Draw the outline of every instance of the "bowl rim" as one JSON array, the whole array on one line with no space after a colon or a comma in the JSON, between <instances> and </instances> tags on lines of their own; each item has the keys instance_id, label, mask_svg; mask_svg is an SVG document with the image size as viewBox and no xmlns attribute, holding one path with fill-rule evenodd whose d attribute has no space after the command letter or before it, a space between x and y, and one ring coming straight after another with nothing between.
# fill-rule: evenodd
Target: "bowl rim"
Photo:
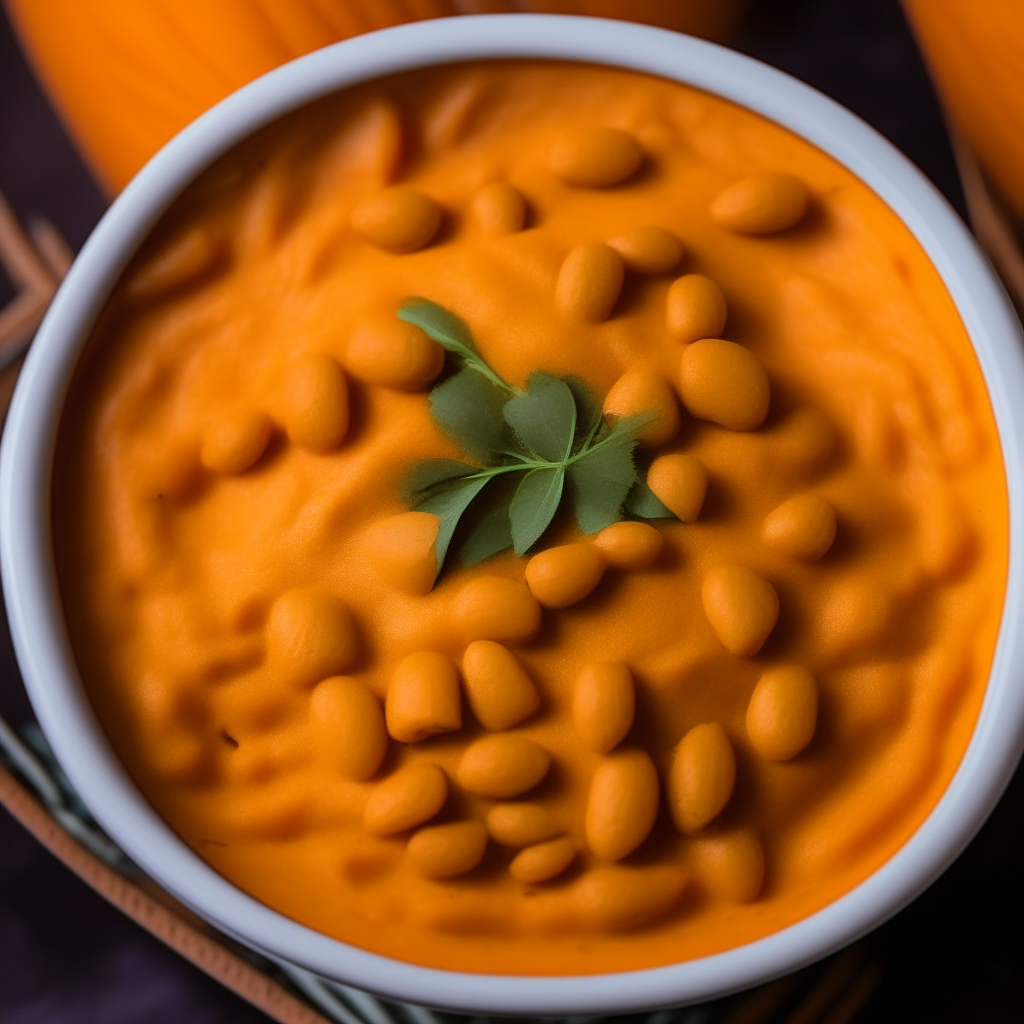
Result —
<instances>
[{"instance_id":1,"label":"bowl rim","mask_svg":"<svg viewBox=\"0 0 1024 1024\"><path fill-rule=\"evenodd\" d=\"M719 46L666 30L596 18L521 14L468 16L409 24L345 40L277 68L222 101L170 141L124 189L86 242L40 328L19 379L0 446L0 569L15 650L33 708L64 770L101 825L151 877L213 925L250 947L335 980L412 1003L467 1013L571 1015L632 1012L713 999L798 969L855 940L900 910L943 872L978 831L1009 781L1024 746L1024 649L1012 626L1021 616L1023 557L1016 542L1024 522L1021 463L1024 411L1024 339L1008 298L964 224L931 183L889 142L845 108L781 71ZM754 942L684 963L608 974L557 976L486 975L423 967L352 947L284 917L236 888L193 853L150 808L117 760L83 691L65 628L50 542L50 477L60 411L80 350L126 263L170 203L208 164L259 127L327 93L389 74L440 64L499 58L536 58L600 64L644 72L709 91L767 117L817 145L867 183L899 216L923 246L957 307L980 363L999 431L1008 491L1010 540L1006 596L989 682L969 747L940 801L902 848L858 886L810 916Z\"/></svg>"}]
</instances>

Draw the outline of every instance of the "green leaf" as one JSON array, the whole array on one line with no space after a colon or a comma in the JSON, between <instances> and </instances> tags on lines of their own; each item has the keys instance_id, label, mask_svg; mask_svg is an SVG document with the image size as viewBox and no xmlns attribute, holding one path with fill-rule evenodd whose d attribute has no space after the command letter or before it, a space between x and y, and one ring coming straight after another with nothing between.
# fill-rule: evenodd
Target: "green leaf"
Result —
<instances>
[{"instance_id":1,"label":"green leaf","mask_svg":"<svg viewBox=\"0 0 1024 1024\"><path fill-rule=\"evenodd\" d=\"M575 374L561 378L572 392L577 411L576 430L576 441L581 449L588 439L600 436L599 431L605 424L601 405L589 384L582 378Z\"/></svg>"},{"instance_id":2,"label":"green leaf","mask_svg":"<svg viewBox=\"0 0 1024 1024\"><path fill-rule=\"evenodd\" d=\"M584 533L593 533L624 518L624 508L645 519L672 516L639 477L633 456L638 431L656 415L645 413L608 422L598 399L584 379L570 375L563 380L539 371L530 376L525 392L510 387L487 365L463 320L427 299L406 299L397 312L400 318L421 328L451 355L460 369L430 392L431 411L436 423L484 467L443 459L424 460L411 468L403 485L409 507L437 514L441 519L435 547L439 574L457 536L461 562L469 567L511 546L521 556L540 540L559 510L568 477L577 520ZM491 481L497 481L480 500L476 500Z\"/></svg>"},{"instance_id":3,"label":"green leaf","mask_svg":"<svg viewBox=\"0 0 1024 1024\"><path fill-rule=\"evenodd\" d=\"M500 453L510 448L510 434L502 412L508 397L473 370L465 368L433 389L430 394L431 414L442 429L456 440L469 454L485 463L495 463Z\"/></svg>"},{"instance_id":4,"label":"green leaf","mask_svg":"<svg viewBox=\"0 0 1024 1024\"><path fill-rule=\"evenodd\" d=\"M472 477L453 481L446 486L440 488L415 506L416 510L437 514L441 520L435 542L436 569L435 580L442 569L450 543L461 518L471 503L490 481L491 477L485 476L480 478Z\"/></svg>"},{"instance_id":5,"label":"green leaf","mask_svg":"<svg viewBox=\"0 0 1024 1024\"><path fill-rule=\"evenodd\" d=\"M488 365L477 348L466 324L457 316L441 306L422 297L411 297L404 300L399 306L397 313L398 318L420 328L461 363L486 378L496 387L509 393L514 393L514 389L505 383Z\"/></svg>"},{"instance_id":6,"label":"green leaf","mask_svg":"<svg viewBox=\"0 0 1024 1024\"><path fill-rule=\"evenodd\" d=\"M626 510L631 514L637 517L646 519L669 518L675 518L674 513L660 501L643 479L637 479L626 500Z\"/></svg>"},{"instance_id":7,"label":"green leaf","mask_svg":"<svg viewBox=\"0 0 1024 1024\"><path fill-rule=\"evenodd\" d=\"M658 414L652 411L634 414L616 419L611 432L616 435L628 435L635 438L640 429L658 418Z\"/></svg>"},{"instance_id":8,"label":"green leaf","mask_svg":"<svg viewBox=\"0 0 1024 1024\"><path fill-rule=\"evenodd\" d=\"M584 534L593 534L623 518L623 504L632 487L639 481L632 456L636 441L627 433L610 438L608 442L584 454L568 467L568 476L578 525Z\"/></svg>"},{"instance_id":9,"label":"green leaf","mask_svg":"<svg viewBox=\"0 0 1024 1024\"><path fill-rule=\"evenodd\" d=\"M580 376L574 374L565 376L561 379L571 391L577 406L577 421L580 431L589 432L603 417L602 406L590 383Z\"/></svg>"},{"instance_id":10,"label":"green leaf","mask_svg":"<svg viewBox=\"0 0 1024 1024\"><path fill-rule=\"evenodd\" d=\"M459 551L460 560L465 567L469 568L513 546L509 508L507 504L488 511L472 529Z\"/></svg>"},{"instance_id":11,"label":"green leaf","mask_svg":"<svg viewBox=\"0 0 1024 1024\"><path fill-rule=\"evenodd\" d=\"M408 471L402 483L401 493L404 501L408 504L421 499L424 492L428 491L440 484L468 475L479 472L479 467L447 459L427 459L415 463Z\"/></svg>"},{"instance_id":12,"label":"green leaf","mask_svg":"<svg viewBox=\"0 0 1024 1024\"><path fill-rule=\"evenodd\" d=\"M541 537L553 518L561 501L566 470L563 465L530 470L523 478L509 506L509 513L514 551L518 555L522 555Z\"/></svg>"},{"instance_id":13,"label":"green leaf","mask_svg":"<svg viewBox=\"0 0 1024 1024\"><path fill-rule=\"evenodd\" d=\"M398 318L420 328L448 351L464 359L476 359L481 358L466 324L457 316L441 306L421 297L409 297L401 303L397 312Z\"/></svg>"},{"instance_id":14,"label":"green leaf","mask_svg":"<svg viewBox=\"0 0 1024 1024\"><path fill-rule=\"evenodd\" d=\"M515 432L517 436L536 457L547 462L558 462L567 458L571 451L576 429L576 403L572 392L566 383L546 373L536 372L529 377L526 393L519 393L508 400L503 409L504 419Z\"/></svg>"}]
</instances>

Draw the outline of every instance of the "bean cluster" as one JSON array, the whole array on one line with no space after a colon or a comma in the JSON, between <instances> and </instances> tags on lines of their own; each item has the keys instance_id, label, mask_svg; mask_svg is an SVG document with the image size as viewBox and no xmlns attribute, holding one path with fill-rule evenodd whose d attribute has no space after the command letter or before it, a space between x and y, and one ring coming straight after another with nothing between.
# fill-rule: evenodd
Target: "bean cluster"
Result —
<instances>
[{"instance_id":1,"label":"bean cluster","mask_svg":"<svg viewBox=\"0 0 1024 1024\"><path fill-rule=\"evenodd\" d=\"M460 665L436 650L411 652L393 669L383 701L349 673L359 660L358 629L344 603L318 590L290 590L275 601L267 623L267 655L283 675L311 688L310 710L315 742L341 775L359 782L376 778L392 743L414 744L463 729L463 701L487 734L466 747L452 779L436 764L417 761L400 766L375 784L363 810L362 828L376 838L408 834L407 857L414 870L431 880L459 876L480 865L490 841L515 850L507 869L522 884L539 884L563 874L580 854L569 828L540 803L522 800L548 775L555 755L514 730L543 709L543 693L511 648L532 641L546 612L571 607L593 592L609 569L639 573L655 566L665 542L661 531L645 523L624 520L586 539L541 550L525 566L525 584L496 576L473 576L462 585L453 609L466 644ZM602 757L590 781L581 828L588 851L600 861L616 863L640 848L653 829L664 792L671 819L682 834L698 833L717 818L731 799L737 771L734 749L719 722L700 723L679 739L664 781L648 752L626 742L633 725L637 694L630 668L619 661L582 665L572 691L571 720L576 743ZM645 479L652 492L684 524L699 519L708 486L708 472L691 454L656 454L681 429L680 401L691 416L737 432L757 429L768 415L772 389L765 368L749 349L721 337L729 315L726 297L713 279L690 272L671 282L665 301L665 329L682 346L676 382L646 367L631 368L608 391L603 411L611 418L654 412L638 439L654 456ZM414 392L428 386L443 369L444 352L418 329L398 320L355 328L342 361L314 351L295 357L282 381L275 414L245 408L222 416L206 430L199 457L207 472L224 475L244 473L258 463L279 427L288 441L313 453L328 453L342 444L349 430L349 376L367 384ZM595 324L613 316L627 274L671 275L686 255L680 239L660 226L646 225L609 239L581 244L566 253L554 284L554 306L566 318ZM776 762L798 756L815 734L818 688L807 669L790 665L764 671L753 692L746 715L747 738L759 756ZM701 590L705 616L725 649L742 659L758 654L777 622L780 600L770 583L746 565L720 564L706 573ZM800 223L810 203L806 186L787 174L759 174L727 187L710 205L710 217L725 231L754 236L784 231ZM395 255L415 252L436 240L446 216L438 202L413 188L385 188L351 212L350 226L371 245ZM591 128L564 139L550 152L549 169L572 187L618 187L638 174L647 158L634 137L616 128ZM424 595L433 584L436 517L410 511L377 524L372 562L399 591ZM836 536L836 514L824 497L798 493L774 510L763 523L763 541L789 557L810 562L826 554ZM657 894L621 889L619 877L600 867L591 872L581 897L609 927L634 924L658 910ZM470 203L469 217L483 235L501 236L525 229L528 200L506 181L483 186ZM734 900L753 900L761 889L765 858L756 837L745 832L722 852L725 895ZM455 787L493 802L484 819L433 824Z\"/></svg>"}]
</instances>

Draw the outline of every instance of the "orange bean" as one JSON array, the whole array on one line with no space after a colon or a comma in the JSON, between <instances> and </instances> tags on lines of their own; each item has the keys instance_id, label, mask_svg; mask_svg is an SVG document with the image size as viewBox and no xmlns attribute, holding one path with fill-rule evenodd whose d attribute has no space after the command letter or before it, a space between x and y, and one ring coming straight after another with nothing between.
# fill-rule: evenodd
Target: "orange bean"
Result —
<instances>
[{"instance_id":1,"label":"orange bean","mask_svg":"<svg viewBox=\"0 0 1024 1024\"><path fill-rule=\"evenodd\" d=\"M411 188L398 186L387 189L356 207L351 216L352 226L371 243L393 253L408 253L424 248L434 239L441 225L442 213L440 206L431 198Z\"/></svg>"},{"instance_id":2,"label":"orange bean","mask_svg":"<svg viewBox=\"0 0 1024 1024\"><path fill-rule=\"evenodd\" d=\"M768 413L771 391L768 376L762 364L753 353L739 345L722 339L706 338L691 343L683 351L680 369L680 392L685 406L693 416L710 421L732 430L751 430L761 426Z\"/></svg>"},{"instance_id":3,"label":"orange bean","mask_svg":"<svg viewBox=\"0 0 1024 1024\"><path fill-rule=\"evenodd\" d=\"M332 595L314 589L296 589L283 593L272 605L267 622L267 641L270 658L281 666L284 672L300 684L312 684L331 676L346 672L355 665L360 650L352 617L345 605Z\"/></svg>"},{"instance_id":4,"label":"orange bean","mask_svg":"<svg viewBox=\"0 0 1024 1024\"><path fill-rule=\"evenodd\" d=\"M570 838L565 836L525 848L514 858L509 867L510 874L518 881L529 884L534 884L546 881L563 873L576 857L576 846Z\"/></svg>"},{"instance_id":5,"label":"orange bean","mask_svg":"<svg viewBox=\"0 0 1024 1024\"><path fill-rule=\"evenodd\" d=\"M272 434L272 423L266 414L256 410L242 409L221 418L209 427L204 436L200 454L201 463L209 470L227 475L243 473L254 465L264 453Z\"/></svg>"},{"instance_id":6,"label":"orange bean","mask_svg":"<svg viewBox=\"0 0 1024 1024\"><path fill-rule=\"evenodd\" d=\"M818 689L815 679L807 669L800 666L787 666L770 669L761 676L753 691L746 713L747 734L753 746L762 757L774 761L784 761L793 758L804 749L813 737L817 721Z\"/></svg>"},{"instance_id":7,"label":"orange bean","mask_svg":"<svg viewBox=\"0 0 1024 1024\"><path fill-rule=\"evenodd\" d=\"M375 787L364 808L363 827L369 834L380 837L396 834L416 827L431 819L440 811L447 799L448 783L444 771L434 763L414 762L394 773Z\"/></svg>"},{"instance_id":8,"label":"orange bean","mask_svg":"<svg viewBox=\"0 0 1024 1024\"><path fill-rule=\"evenodd\" d=\"M540 706L540 698L532 679L513 654L500 644L490 640L481 640L470 643L464 654L462 668L467 695L475 716L486 729L493 731L509 729L535 713Z\"/></svg>"},{"instance_id":9,"label":"orange bean","mask_svg":"<svg viewBox=\"0 0 1024 1024\"><path fill-rule=\"evenodd\" d=\"M485 576L472 579L463 586L455 601L454 614L463 635L471 640L488 639L507 644L526 643L536 635L541 623L541 608L529 589L522 584L500 577Z\"/></svg>"},{"instance_id":10,"label":"orange bean","mask_svg":"<svg viewBox=\"0 0 1024 1024\"><path fill-rule=\"evenodd\" d=\"M588 871L573 888L572 894L581 925L595 930L612 933L631 930L650 924L674 910L687 884L687 876L676 867L653 867L637 868L618 865L607 865Z\"/></svg>"},{"instance_id":11,"label":"orange bean","mask_svg":"<svg viewBox=\"0 0 1024 1024\"><path fill-rule=\"evenodd\" d=\"M756 835L748 829L738 829L729 832L698 837L692 840L691 847L701 879L711 894L729 903L745 903L753 901L761 892L765 870L765 855L762 845Z\"/></svg>"},{"instance_id":12,"label":"orange bean","mask_svg":"<svg viewBox=\"0 0 1024 1024\"><path fill-rule=\"evenodd\" d=\"M609 566L619 569L638 571L651 568L657 560L664 546L664 538L660 531L649 524L630 521L623 521L611 525L600 531L594 538L594 544L602 553Z\"/></svg>"},{"instance_id":13,"label":"orange bean","mask_svg":"<svg viewBox=\"0 0 1024 1024\"><path fill-rule=\"evenodd\" d=\"M627 667L620 662L598 662L587 666L577 678L573 691L572 706L573 725L576 734L587 748L601 754L608 753L622 741L632 727L635 710L635 691L632 677Z\"/></svg>"},{"instance_id":14,"label":"orange bean","mask_svg":"<svg viewBox=\"0 0 1024 1024\"><path fill-rule=\"evenodd\" d=\"M688 344L704 338L718 338L724 329L727 317L727 303L721 288L710 278L697 274L689 274L678 279L669 287L666 303L666 316L669 333L679 341Z\"/></svg>"},{"instance_id":15,"label":"orange bean","mask_svg":"<svg viewBox=\"0 0 1024 1024\"><path fill-rule=\"evenodd\" d=\"M659 500L683 522L690 523L697 521L705 499L708 483L707 471L695 457L684 454L668 454L654 460L648 470L646 481L651 490Z\"/></svg>"},{"instance_id":16,"label":"orange bean","mask_svg":"<svg viewBox=\"0 0 1024 1024\"><path fill-rule=\"evenodd\" d=\"M668 273L680 263L685 253L684 247L677 237L661 227L649 226L637 228L609 240L608 244L620 254L629 269L648 275L658 275Z\"/></svg>"},{"instance_id":17,"label":"orange bean","mask_svg":"<svg viewBox=\"0 0 1024 1024\"><path fill-rule=\"evenodd\" d=\"M603 758L592 778L586 807L584 827L588 845L597 856L610 861L619 860L636 850L649 834L656 820L659 801L659 787L657 771L649 755L642 749L632 748L618 751Z\"/></svg>"},{"instance_id":18,"label":"orange bean","mask_svg":"<svg viewBox=\"0 0 1024 1024\"><path fill-rule=\"evenodd\" d=\"M290 439L295 443L316 452L326 452L335 448L344 440L349 424L349 407L347 381L341 368L332 357L318 353L307 353L294 360L285 377L282 401L284 423Z\"/></svg>"},{"instance_id":19,"label":"orange bean","mask_svg":"<svg viewBox=\"0 0 1024 1024\"><path fill-rule=\"evenodd\" d=\"M492 838L503 845L519 848L542 843L559 835L562 831L549 810L537 803L504 803L493 807L487 813L487 828Z\"/></svg>"},{"instance_id":20,"label":"orange bean","mask_svg":"<svg viewBox=\"0 0 1024 1024\"><path fill-rule=\"evenodd\" d=\"M527 564L525 573L527 583L534 597L544 606L550 608L563 608L576 603L588 595L598 584L603 576L606 566L604 556L596 546L586 543L575 543L546 549L531 558Z\"/></svg>"},{"instance_id":21,"label":"orange bean","mask_svg":"<svg viewBox=\"0 0 1024 1024\"><path fill-rule=\"evenodd\" d=\"M578 246L567 255L560 269L556 284L555 299L558 307L565 315L587 322L596 323L607 319L611 314L620 294L624 278L624 266L621 258L615 250L602 243L587 243Z\"/></svg>"},{"instance_id":22,"label":"orange bean","mask_svg":"<svg viewBox=\"0 0 1024 1024\"><path fill-rule=\"evenodd\" d=\"M762 529L762 535L767 543L790 557L807 561L817 561L830 549L834 541L837 527L835 511L830 503L819 495L811 493L792 497L780 505L765 519Z\"/></svg>"},{"instance_id":23,"label":"orange bean","mask_svg":"<svg viewBox=\"0 0 1024 1024\"><path fill-rule=\"evenodd\" d=\"M404 743L415 743L436 735L461 729L461 701L457 669L450 659L439 653L431 651L411 653L399 663L389 683L385 704L387 730L394 739Z\"/></svg>"},{"instance_id":24,"label":"orange bean","mask_svg":"<svg viewBox=\"0 0 1024 1024\"><path fill-rule=\"evenodd\" d=\"M784 231L802 220L807 210L810 198L807 187L799 178L783 173L761 173L742 179L720 192L710 207L711 218L720 226L735 233L759 235Z\"/></svg>"},{"instance_id":25,"label":"orange bean","mask_svg":"<svg viewBox=\"0 0 1024 1024\"><path fill-rule=\"evenodd\" d=\"M551 151L549 165L554 173L568 183L579 186L596 188L616 185L635 175L643 160L643 152L635 138L625 131L608 127L588 127L576 130L559 141Z\"/></svg>"},{"instance_id":26,"label":"orange bean","mask_svg":"<svg viewBox=\"0 0 1024 1024\"><path fill-rule=\"evenodd\" d=\"M777 622L779 611L779 598L769 582L747 567L725 563L710 570L705 577L702 589L702 600L705 613L720 641L729 652L740 657L751 657L759 651Z\"/></svg>"},{"instance_id":27,"label":"orange bean","mask_svg":"<svg viewBox=\"0 0 1024 1024\"><path fill-rule=\"evenodd\" d=\"M551 763L551 755L536 743L521 736L506 734L498 734L478 740L468 746L462 756L456 774L459 783L467 792L495 799L505 799L521 795L536 786L546 775Z\"/></svg>"},{"instance_id":28,"label":"orange bean","mask_svg":"<svg viewBox=\"0 0 1024 1024\"><path fill-rule=\"evenodd\" d=\"M440 521L438 516L431 513L412 511L385 518L376 523L368 530L363 542L366 560L388 582L398 590L418 596L426 595L432 589L436 573L436 558L435 543Z\"/></svg>"},{"instance_id":29,"label":"orange bean","mask_svg":"<svg viewBox=\"0 0 1024 1024\"><path fill-rule=\"evenodd\" d=\"M321 681L313 690L310 699L310 716L317 742L327 760L345 777L357 781L363 781L375 775L384 760L388 744L383 712L377 697L358 681L341 675Z\"/></svg>"},{"instance_id":30,"label":"orange bean","mask_svg":"<svg viewBox=\"0 0 1024 1024\"><path fill-rule=\"evenodd\" d=\"M629 370L621 376L606 395L603 408L605 414L614 419L640 414L653 414L652 420L639 429L636 434L641 444L646 447L658 447L670 441L679 431L681 420L678 402L675 393L662 375L648 369L639 367Z\"/></svg>"},{"instance_id":31,"label":"orange bean","mask_svg":"<svg viewBox=\"0 0 1024 1024\"><path fill-rule=\"evenodd\" d=\"M676 748L668 784L670 808L674 822L681 832L688 833L699 831L717 816L728 803L734 787L736 771L735 756L725 732L716 721L696 726L687 732Z\"/></svg>"},{"instance_id":32,"label":"orange bean","mask_svg":"<svg viewBox=\"0 0 1024 1024\"><path fill-rule=\"evenodd\" d=\"M477 193L472 202L471 209L473 217L483 233L490 236L500 236L514 233L522 230L526 217L526 204L522 194L505 181L495 181L486 186Z\"/></svg>"},{"instance_id":33,"label":"orange bean","mask_svg":"<svg viewBox=\"0 0 1024 1024\"><path fill-rule=\"evenodd\" d=\"M434 380L444 367L445 351L418 327L392 317L389 321L358 325L349 340L345 354L345 366L352 375L367 383L403 391L415 391L423 389Z\"/></svg>"},{"instance_id":34,"label":"orange bean","mask_svg":"<svg viewBox=\"0 0 1024 1024\"><path fill-rule=\"evenodd\" d=\"M407 855L414 869L423 876L432 879L443 879L464 874L476 867L482 861L487 845L487 832L478 821L463 821L442 825L430 826L419 830L410 838L407 849Z\"/></svg>"}]
</instances>

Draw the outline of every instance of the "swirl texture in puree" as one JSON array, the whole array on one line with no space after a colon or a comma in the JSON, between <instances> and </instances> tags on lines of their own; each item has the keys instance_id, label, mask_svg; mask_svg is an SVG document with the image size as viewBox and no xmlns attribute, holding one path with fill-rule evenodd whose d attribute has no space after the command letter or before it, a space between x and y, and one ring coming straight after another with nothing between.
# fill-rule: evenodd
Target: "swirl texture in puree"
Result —
<instances>
[{"instance_id":1,"label":"swirl texture in puree","mask_svg":"<svg viewBox=\"0 0 1024 1024\"><path fill-rule=\"evenodd\" d=\"M500 62L420 70L351 89L281 119L222 158L174 203L113 293L79 366L62 420L54 478L54 534L59 580L75 653L97 714L134 780L178 835L225 877L281 913L354 945L419 964L480 972L570 974L655 966L731 948L799 920L850 890L898 850L937 802L962 757L983 696L1001 614L1007 555L1007 503L999 442L980 370L953 304L921 248L882 200L830 158L772 122L703 92L631 72L550 62ZM441 350L394 313L408 295L423 295L463 317L493 369L518 386L535 370L583 376L612 412L657 408L638 457L676 518L620 525L589 539L561 515L539 544L537 563L505 553L468 570L452 560L431 590L436 517L404 509L399 482L414 459L467 457L432 421L426 391L441 370Z\"/></svg>"}]
</instances>

